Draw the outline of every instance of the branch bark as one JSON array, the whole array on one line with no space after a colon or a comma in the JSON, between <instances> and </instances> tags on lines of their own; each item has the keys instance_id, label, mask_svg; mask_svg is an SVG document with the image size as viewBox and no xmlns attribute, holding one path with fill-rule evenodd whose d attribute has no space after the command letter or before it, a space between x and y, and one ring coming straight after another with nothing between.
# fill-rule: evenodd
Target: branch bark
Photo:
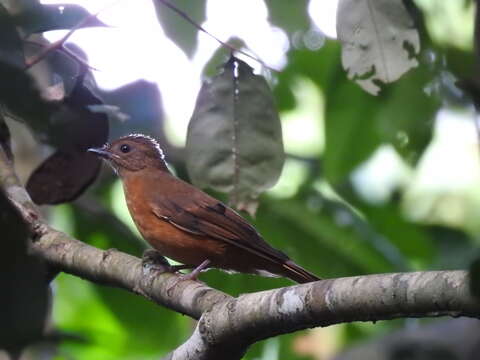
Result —
<instances>
[{"instance_id":1,"label":"branch bark","mask_svg":"<svg viewBox=\"0 0 480 360\"><path fill-rule=\"evenodd\" d=\"M251 344L263 339L307 328L356 321L376 321L396 318L415 317L461 316L480 317L480 303L470 295L468 284L468 274L464 271L435 271L362 276L327 280L262 292L248 294L217 304L203 314L195 331L188 341L167 356L163 360L178 359L240 359Z\"/></svg>"},{"instance_id":2,"label":"branch bark","mask_svg":"<svg viewBox=\"0 0 480 360\"><path fill-rule=\"evenodd\" d=\"M373 275L334 279L243 295L235 298L197 282L183 281L170 289L178 275L168 273L160 274L137 258L113 249L103 251L88 245L50 227L43 219L15 174L12 163L0 147L0 184L12 203L17 209L32 232L31 248L36 254L54 268L98 283L119 287L143 296L161 305L200 320L190 339L169 354L164 359L240 359L251 344L266 338L308 328L355 321L374 321L405 317L466 316L480 318L480 302L470 294L467 271L439 271Z\"/></svg>"}]
</instances>

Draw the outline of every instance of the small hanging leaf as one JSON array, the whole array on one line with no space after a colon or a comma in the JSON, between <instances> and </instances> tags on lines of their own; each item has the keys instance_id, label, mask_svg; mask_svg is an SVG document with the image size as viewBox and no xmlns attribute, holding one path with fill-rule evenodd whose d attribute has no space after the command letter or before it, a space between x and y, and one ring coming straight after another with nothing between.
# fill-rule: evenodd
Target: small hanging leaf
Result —
<instances>
[{"instance_id":1,"label":"small hanging leaf","mask_svg":"<svg viewBox=\"0 0 480 360\"><path fill-rule=\"evenodd\" d=\"M420 40L418 32L414 26L414 22L404 5L402 0L340 0L337 13L337 31L338 37L342 44L342 62L344 69L348 71L348 77L356 81L363 89L375 96L380 90L379 83L391 83L399 78L410 69L417 66L419 62L413 57L420 52Z\"/></svg>"},{"instance_id":2,"label":"small hanging leaf","mask_svg":"<svg viewBox=\"0 0 480 360\"><path fill-rule=\"evenodd\" d=\"M79 152L59 150L48 158L33 172L28 181L27 185L27 189L34 202L39 205L48 204L57 204L72 201L82 194L85 189L94 181L100 168L100 162L94 160L88 155L84 155Z\"/></svg>"},{"instance_id":3,"label":"small hanging leaf","mask_svg":"<svg viewBox=\"0 0 480 360\"><path fill-rule=\"evenodd\" d=\"M164 3L166 2L183 14L187 16L199 26L206 19L206 0L170 0L166 1L162 0L153 0L155 7L158 20L167 36L173 41L190 57L192 56L196 47L198 29L181 15L173 10Z\"/></svg>"},{"instance_id":4,"label":"small hanging leaf","mask_svg":"<svg viewBox=\"0 0 480 360\"><path fill-rule=\"evenodd\" d=\"M89 148L101 146L106 142L108 135L108 124L107 115L91 111L88 106L95 105L100 105L101 101L84 85L82 76L70 95L66 97L60 109L51 116L52 122L48 135L49 143L57 145L58 150L48 158L33 172L28 180L26 188L35 203L39 204L55 204L72 201L82 194L87 187L93 182L98 174L100 167L100 160L85 151Z\"/></svg>"},{"instance_id":5,"label":"small hanging leaf","mask_svg":"<svg viewBox=\"0 0 480 360\"><path fill-rule=\"evenodd\" d=\"M284 155L280 120L273 99L270 88L263 77L253 74L252 68L242 61L232 56L224 66L222 73L203 85L199 93L194 111L189 125L187 137L187 168L192 181L199 186L229 193L231 203L239 209L254 212L258 195L275 184L281 172L284 160Z\"/></svg>"},{"instance_id":6,"label":"small hanging leaf","mask_svg":"<svg viewBox=\"0 0 480 360\"><path fill-rule=\"evenodd\" d=\"M44 32L52 30L69 29L73 28L83 21L88 18L86 22L80 26L81 28L90 27L107 27L107 25L90 14L87 10L80 6L75 4L57 4L43 5L38 4L29 7L14 17L15 23L19 26L28 34Z\"/></svg>"}]
</instances>

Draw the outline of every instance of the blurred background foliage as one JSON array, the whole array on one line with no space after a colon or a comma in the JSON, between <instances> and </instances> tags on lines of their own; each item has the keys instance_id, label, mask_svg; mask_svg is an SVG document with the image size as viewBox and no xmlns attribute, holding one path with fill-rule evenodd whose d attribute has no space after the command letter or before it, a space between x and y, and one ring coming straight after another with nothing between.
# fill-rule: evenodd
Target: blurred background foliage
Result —
<instances>
[{"instance_id":1,"label":"blurred background foliage","mask_svg":"<svg viewBox=\"0 0 480 360\"><path fill-rule=\"evenodd\" d=\"M348 78L341 61L341 45L322 23L327 16L335 17L335 1L312 0L298 1L253 0L247 1L180 0L171 2L216 36L265 60L269 66L280 71L271 71L249 58L239 56L270 82L282 123L286 160L278 184L261 196L256 216L250 219L266 239L308 269L325 278L400 271L451 269L466 269L479 255L480 171L478 135L475 126L475 93L457 85L459 81L475 84L474 51L475 1L457 0L443 1L427 0L403 1L412 11L420 38L419 64L393 83L381 84L381 92L375 97ZM54 334L30 347L25 359L155 359L179 345L188 337L195 325L194 321L121 290L101 286L61 273L52 284L53 307L49 326ZM477 324L458 320L436 322L409 319L371 323L345 324L282 336L254 345L245 359L473 359L480 340ZM102 116L109 115L109 139L130 132L145 132L160 140L173 172L188 181L184 148L188 115L193 109L194 98L188 90L181 96L184 79L179 76L173 94L143 74L128 83L102 86L102 76L114 79L122 75L114 61L131 56L130 67L137 68L146 55L125 47L122 54L112 51L111 64L90 63L100 70L83 69L87 88L110 107L101 109ZM124 203L121 185L109 169L103 169L97 181L79 198L70 203L44 208L53 226L104 250L112 247L139 256L146 247L135 228ZM158 72L186 72L186 76L194 76L192 88L197 91L202 76L215 74L230 53L189 24L172 10L154 1L158 21L175 50L185 52L176 70L158 62ZM26 114L23 123L7 117L18 171L25 182L35 167L56 149L64 149L61 141L45 141L43 133L51 130L29 122ZM31 32L72 28L87 15L88 1L77 1L83 7L55 6L22 14L22 7L36 2L0 1L14 16L17 25L23 26L21 41ZM72 93L83 65L62 53L56 51L28 71L45 89L61 83L66 96ZM212 269L201 277L207 284L233 295L291 285L287 280L225 274ZM219 14L236 13L228 7L235 3L237 8L250 7L237 17L247 27L256 6L267 15L264 27L229 33L211 19L215 5ZM280 49L273 50L251 40L253 34L268 30L283 41ZM79 39L66 47L83 59L96 56L82 47L81 33L90 29L78 29ZM108 5L99 15L97 34L110 31L107 14L116 12L116 5ZM438 348L439 341L454 327L463 337L457 342ZM146 44L155 61L156 38L135 39ZM47 42L52 31L32 35L37 43ZM143 11L135 2L128 16L141 18ZM96 46L109 48L115 44L99 42ZM39 49L24 48L27 56ZM13 39L3 33L0 42ZM277 51L277 59L268 55Z\"/></svg>"}]
</instances>

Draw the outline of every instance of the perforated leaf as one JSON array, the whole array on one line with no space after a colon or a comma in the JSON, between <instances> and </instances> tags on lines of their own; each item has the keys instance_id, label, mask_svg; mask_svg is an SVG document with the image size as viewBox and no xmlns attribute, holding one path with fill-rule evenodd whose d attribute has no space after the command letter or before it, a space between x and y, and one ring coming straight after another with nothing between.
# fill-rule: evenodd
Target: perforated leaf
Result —
<instances>
[{"instance_id":1,"label":"perforated leaf","mask_svg":"<svg viewBox=\"0 0 480 360\"><path fill-rule=\"evenodd\" d=\"M337 35L342 44L342 65L348 72L348 77L354 80L366 91L375 95L380 91L379 83L390 83L396 80L410 69L417 66L419 62L413 57L420 52L420 40L418 32L410 15L404 5L402 0L340 0L337 13Z\"/></svg>"}]
</instances>

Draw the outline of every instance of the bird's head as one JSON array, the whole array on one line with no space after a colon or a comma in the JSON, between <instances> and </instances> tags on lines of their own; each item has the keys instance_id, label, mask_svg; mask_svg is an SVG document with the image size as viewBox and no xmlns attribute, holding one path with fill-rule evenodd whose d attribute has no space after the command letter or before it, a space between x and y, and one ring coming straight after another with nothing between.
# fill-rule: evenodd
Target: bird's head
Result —
<instances>
[{"instance_id":1,"label":"bird's head","mask_svg":"<svg viewBox=\"0 0 480 360\"><path fill-rule=\"evenodd\" d=\"M164 155L157 141L149 136L138 134L133 134L125 136L106 144L100 148L91 148L87 150L104 159L115 169L117 173L121 174L125 172L136 172L148 168L155 168L163 170L167 169L164 159Z\"/></svg>"}]
</instances>

